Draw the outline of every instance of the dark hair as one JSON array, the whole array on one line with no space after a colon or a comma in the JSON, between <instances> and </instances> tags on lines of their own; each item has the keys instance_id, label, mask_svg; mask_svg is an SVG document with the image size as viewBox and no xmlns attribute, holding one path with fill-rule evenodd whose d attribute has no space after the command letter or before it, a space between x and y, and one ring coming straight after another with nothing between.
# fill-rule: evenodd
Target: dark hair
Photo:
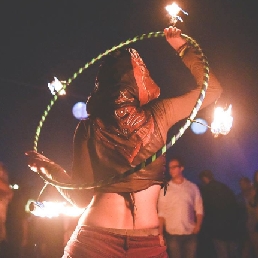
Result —
<instances>
[{"instance_id":1,"label":"dark hair","mask_svg":"<svg viewBox=\"0 0 258 258\"><path fill-rule=\"evenodd\" d=\"M199 173L199 178L202 179L203 177L207 177L209 180L213 180L214 178L213 174L211 170L204 170Z\"/></svg>"},{"instance_id":2,"label":"dark hair","mask_svg":"<svg viewBox=\"0 0 258 258\"><path fill-rule=\"evenodd\" d=\"M184 167L185 162L184 161L182 158L183 157L177 156L171 156L167 158L167 168L165 172L165 180L170 181L172 178L169 171L168 166L171 161L177 161L180 166L183 167Z\"/></svg>"},{"instance_id":3,"label":"dark hair","mask_svg":"<svg viewBox=\"0 0 258 258\"><path fill-rule=\"evenodd\" d=\"M258 182L257 177L258 171L257 169L254 173L253 180L253 184L256 189L258 189Z\"/></svg>"},{"instance_id":4,"label":"dark hair","mask_svg":"<svg viewBox=\"0 0 258 258\"><path fill-rule=\"evenodd\" d=\"M87 101L87 112L92 119L99 118L107 125L117 126L117 117L114 111L122 106L131 106L133 105L137 107L139 106L139 89L134 76L133 66L132 66L130 49L124 48L115 51L106 56L103 60L99 68L97 76L95 82L95 87L93 91L90 95ZM119 99L121 94L126 97L121 102Z\"/></svg>"},{"instance_id":5,"label":"dark hair","mask_svg":"<svg viewBox=\"0 0 258 258\"><path fill-rule=\"evenodd\" d=\"M253 181L257 181L256 176L257 178L258 171L257 169L254 173L253 177Z\"/></svg>"},{"instance_id":6,"label":"dark hair","mask_svg":"<svg viewBox=\"0 0 258 258\"><path fill-rule=\"evenodd\" d=\"M247 183L251 183L251 181L248 177L244 176L240 178L239 180L240 181L238 182L243 181Z\"/></svg>"},{"instance_id":7,"label":"dark hair","mask_svg":"<svg viewBox=\"0 0 258 258\"><path fill-rule=\"evenodd\" d=\"M182 157L178 156L172 156L168 158L168 163L175 160L176 161L178 161L179 165L182 167L186 166L185 165L185 163Z\"/></svg>"}]
</instances>

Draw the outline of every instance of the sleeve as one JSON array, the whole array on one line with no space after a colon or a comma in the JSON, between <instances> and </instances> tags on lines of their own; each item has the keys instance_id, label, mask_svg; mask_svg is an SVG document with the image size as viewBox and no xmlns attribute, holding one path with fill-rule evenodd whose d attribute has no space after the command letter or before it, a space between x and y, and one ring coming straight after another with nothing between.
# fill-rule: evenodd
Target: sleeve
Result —
<instances>
[{"instance_id":1,"label":"sleeve","mask_svg":"<svg viewBox=\"0 0 258 258\"><path fill-rule=\"evenodd\" d=\"M202 215L204 214L203 207L203 202L201 194L198 188L199 187L195 187L195 198L194 202L195 206L195 210L196 214Z\"/></svg>"},{"instance_id":2,"label":"sleeve","mask_svg":"<svg viewBox=\"0 0 258 258\"><path fill-rule=\"evenodd\" d=\"M161 189L159 196L157 206L158 216L160 217L164 217L163 210L163 201L164 195L162 190Z\"/></svg>"},{"instance_id":3,"label":"sleeve","mask_svg":"<svg viewBox=\"0 0 258 258\"><path fill-rule=\"evenodd\" d=\"M173 98L169 98L161 100L155 102L152 107L155 119L161 131L164 140L166 137L167 131L177 122L189 116L191 112L199 97L202 87L204 66L203 65L201 54L191 47L188 47L183 55L182 60L185 65L189 70L193 76L196 82L197 87L193 90L181 96ZM203 102L201 108L203 108L216 101L219 97L222 92L222 88L220 84L210 69L209 76L209 82L205 97Z\"/></svg>"},{"instance_id":4,"label":"sleeve","mask_svg":"<svg viewBox=\"0 0 258 258\"><path fill-rule=\"evenodd\" d=\"M75 132L74 139L74 153L73 170L70 176L62 167L46 157L36 152L32 151L27 153L28 158L31 169L36 172L52 180L60 182L69 184L84 183L89 183L93 182L92 170L89 169L90 167L89 155L87 147L87 133L86 127L84 127L84 123L81 121L77 127ZM66 189L55 186L60 193L68 202L79 207L86 207L89 203L91 199L93 194L93 190L81 189Z\"/></svg>"},{"instance_id":5,"label":"sleeve","mask_svg":"<svg viewBox=\"0 0 258 258\"><path fill-rule=\"evenodd\" d=\"M80 182L86 182L90 183L94 181L93 174L89 150L88 147L88 143L90 136L90 129L89 120L82 120L78 125L75 131L73 142L73 159L72 176L73 180Z\"/></svg>"},{"instance_id":6,"label":"sleeve","mask_svg":"<svg viewBox=\"0 0 258 258\"><path fill-rule=\"evenodd\" d=\"M87 184L93 183L94 179L93 178L93 174L90 157L88 148L88 144L90 132L89 120L82 120L78 125L75 131L73 142L73 163L71 177L70 181L73 183L89 183ZM67 199L74 204L79 207L86 207L90 202L92 198L94 189L76 189L68 190L58 189L61 194Z\"/></svg>"}]
</instances>

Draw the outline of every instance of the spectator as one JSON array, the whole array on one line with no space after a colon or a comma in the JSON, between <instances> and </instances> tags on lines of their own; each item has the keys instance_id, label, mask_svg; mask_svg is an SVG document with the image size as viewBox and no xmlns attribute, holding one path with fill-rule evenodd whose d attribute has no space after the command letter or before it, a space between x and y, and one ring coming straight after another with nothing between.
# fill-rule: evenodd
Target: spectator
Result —
<instances>
[{"instance_id":1,"label":"spectator","mask_svg":"<svg viewBox=\"0 0 258 258\"><path fill-rule=\"evenodd\" d=\"M13 193L9 185L8 173L4 163L0 162L0 254L6 253L5 252L7 239L6 230L6 220L9 202L11 201L13 194Z\"/></svg>"},{"instance_id":2,"label":"spectator","mask_svg":"<svg viewBox=\"0 0 258 258\"><path fill-rule=\"evenodd\" d=\"M248 235L250 240L252 249L255 253L255 257L258 257L258 170L254 172L253 181L253 188L251 192L251 196L248 203L247 204L248 215L247 226Z\"/></svg>"},{"instance_id":3,"label":"spectator","mask_svg":"<svg viewBox=\"0 0 258 258\"><path fill-rule=\"evenodd\" d=\"M26 255L28 240L28 220L29 214L25 210L25 206L29 198L29 194L30 188L25 186L20 182L16 185L20 186L15 190L13 190L13 197L9 205L9 209L8 209L6 225L7 225L8 251L8 255L6 257L10 258L17 257L21 258L30 257Z\"/></svg>"},{"instance_id":4,"label":"spectator","mask_svg":"<svg viewBox=\"0 0 258 258\"><path fill-rule=\"evenodd\" d=\"M164 236L166 240L168 253L170 258L192 258L196 257L197 243L197 235L199 232L201 227L203 216L203 204L199 189L195 184L187 180L183 175L184 165L182 159L177 157L174 157L169 160L169 172L171 179L168 184L166 194L161 190L158 202L158 213L160 221L161 233L163 235L163 228L165 232Z\"/></svg>"},{"instance_id":5,"label":"spectator","mask_svg":"<svg viewBox=\"0 0 258 258\"><path fill-rule=\"evenodd\" d=\"M239 231L240 238L239 247L239 253L241 254L241 258L249 258L254 257L254 250L253 245L251 240L251 236L252 232L255 227L256 223L256 217L252 218L253 214L252 210L255 208L249 205L252 203L255 192L250 179L246 177L241 177L239 181L241 192L238 194L237 199L239 207L239 212L240 216L239 225L240 233Z\"/></svg>"},{"instance_id":6,"label":"spectator","mask_svg":"<svg viewBox=\"0 0 258 258\"><path fill-rule=\"evenodd\" d=\"M201 188L202 198L203 196L204 212L205 215L203 223L203 229L208 237L210 238L214 246L216 252L217 258L233 258L237 257L237 241L238 231L237 227L238 219L238 213L236 197L232 190L227 186L225 184L214 179L213 174L210 170L204 170L198 175L203 185Z\"/></svg>"}]
</instances>

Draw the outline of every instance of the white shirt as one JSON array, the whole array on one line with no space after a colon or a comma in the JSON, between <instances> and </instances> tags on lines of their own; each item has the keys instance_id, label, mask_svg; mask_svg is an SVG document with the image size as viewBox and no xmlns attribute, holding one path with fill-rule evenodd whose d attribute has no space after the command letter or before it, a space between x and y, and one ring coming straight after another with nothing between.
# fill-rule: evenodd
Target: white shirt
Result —
<instances>
[{"instance_id":1,"label":"white shirt","mask_svg":"<svg viewBox=\"0 0 258 258\"><path fill-rule=\"evenodd\" d=\"M158 216L164 218L165 228L166 232L173 235L185 235L192 234L194 228L196 224L196 214L203 215L203 204L201 195L199 189L196 184L193 183L186 179L180 184L177 184L170 181L167 190L165 197L163 189L160 192L158 203Z\"/></svg>"}]
</instances>

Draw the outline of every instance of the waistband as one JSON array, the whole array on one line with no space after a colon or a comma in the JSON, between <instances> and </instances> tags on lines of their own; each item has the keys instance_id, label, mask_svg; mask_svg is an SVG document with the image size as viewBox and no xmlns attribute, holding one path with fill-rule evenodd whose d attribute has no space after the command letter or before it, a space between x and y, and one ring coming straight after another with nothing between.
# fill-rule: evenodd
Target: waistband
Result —
<instances>
[{"instance_id":1,"label":"waistband","mask_svg":"<svg viewBox=\"0 0 258 258\"><path fill-rule=\"evenodd\" d=\"M121 229L111 228L107 228L92 226L85 225L82 225L78 226L78 229L82 229L98 231L106 232L120 235L131 236L158 236L159 234L159 229L157 228L138 229Z\"/></svg>"}]
</instances>

